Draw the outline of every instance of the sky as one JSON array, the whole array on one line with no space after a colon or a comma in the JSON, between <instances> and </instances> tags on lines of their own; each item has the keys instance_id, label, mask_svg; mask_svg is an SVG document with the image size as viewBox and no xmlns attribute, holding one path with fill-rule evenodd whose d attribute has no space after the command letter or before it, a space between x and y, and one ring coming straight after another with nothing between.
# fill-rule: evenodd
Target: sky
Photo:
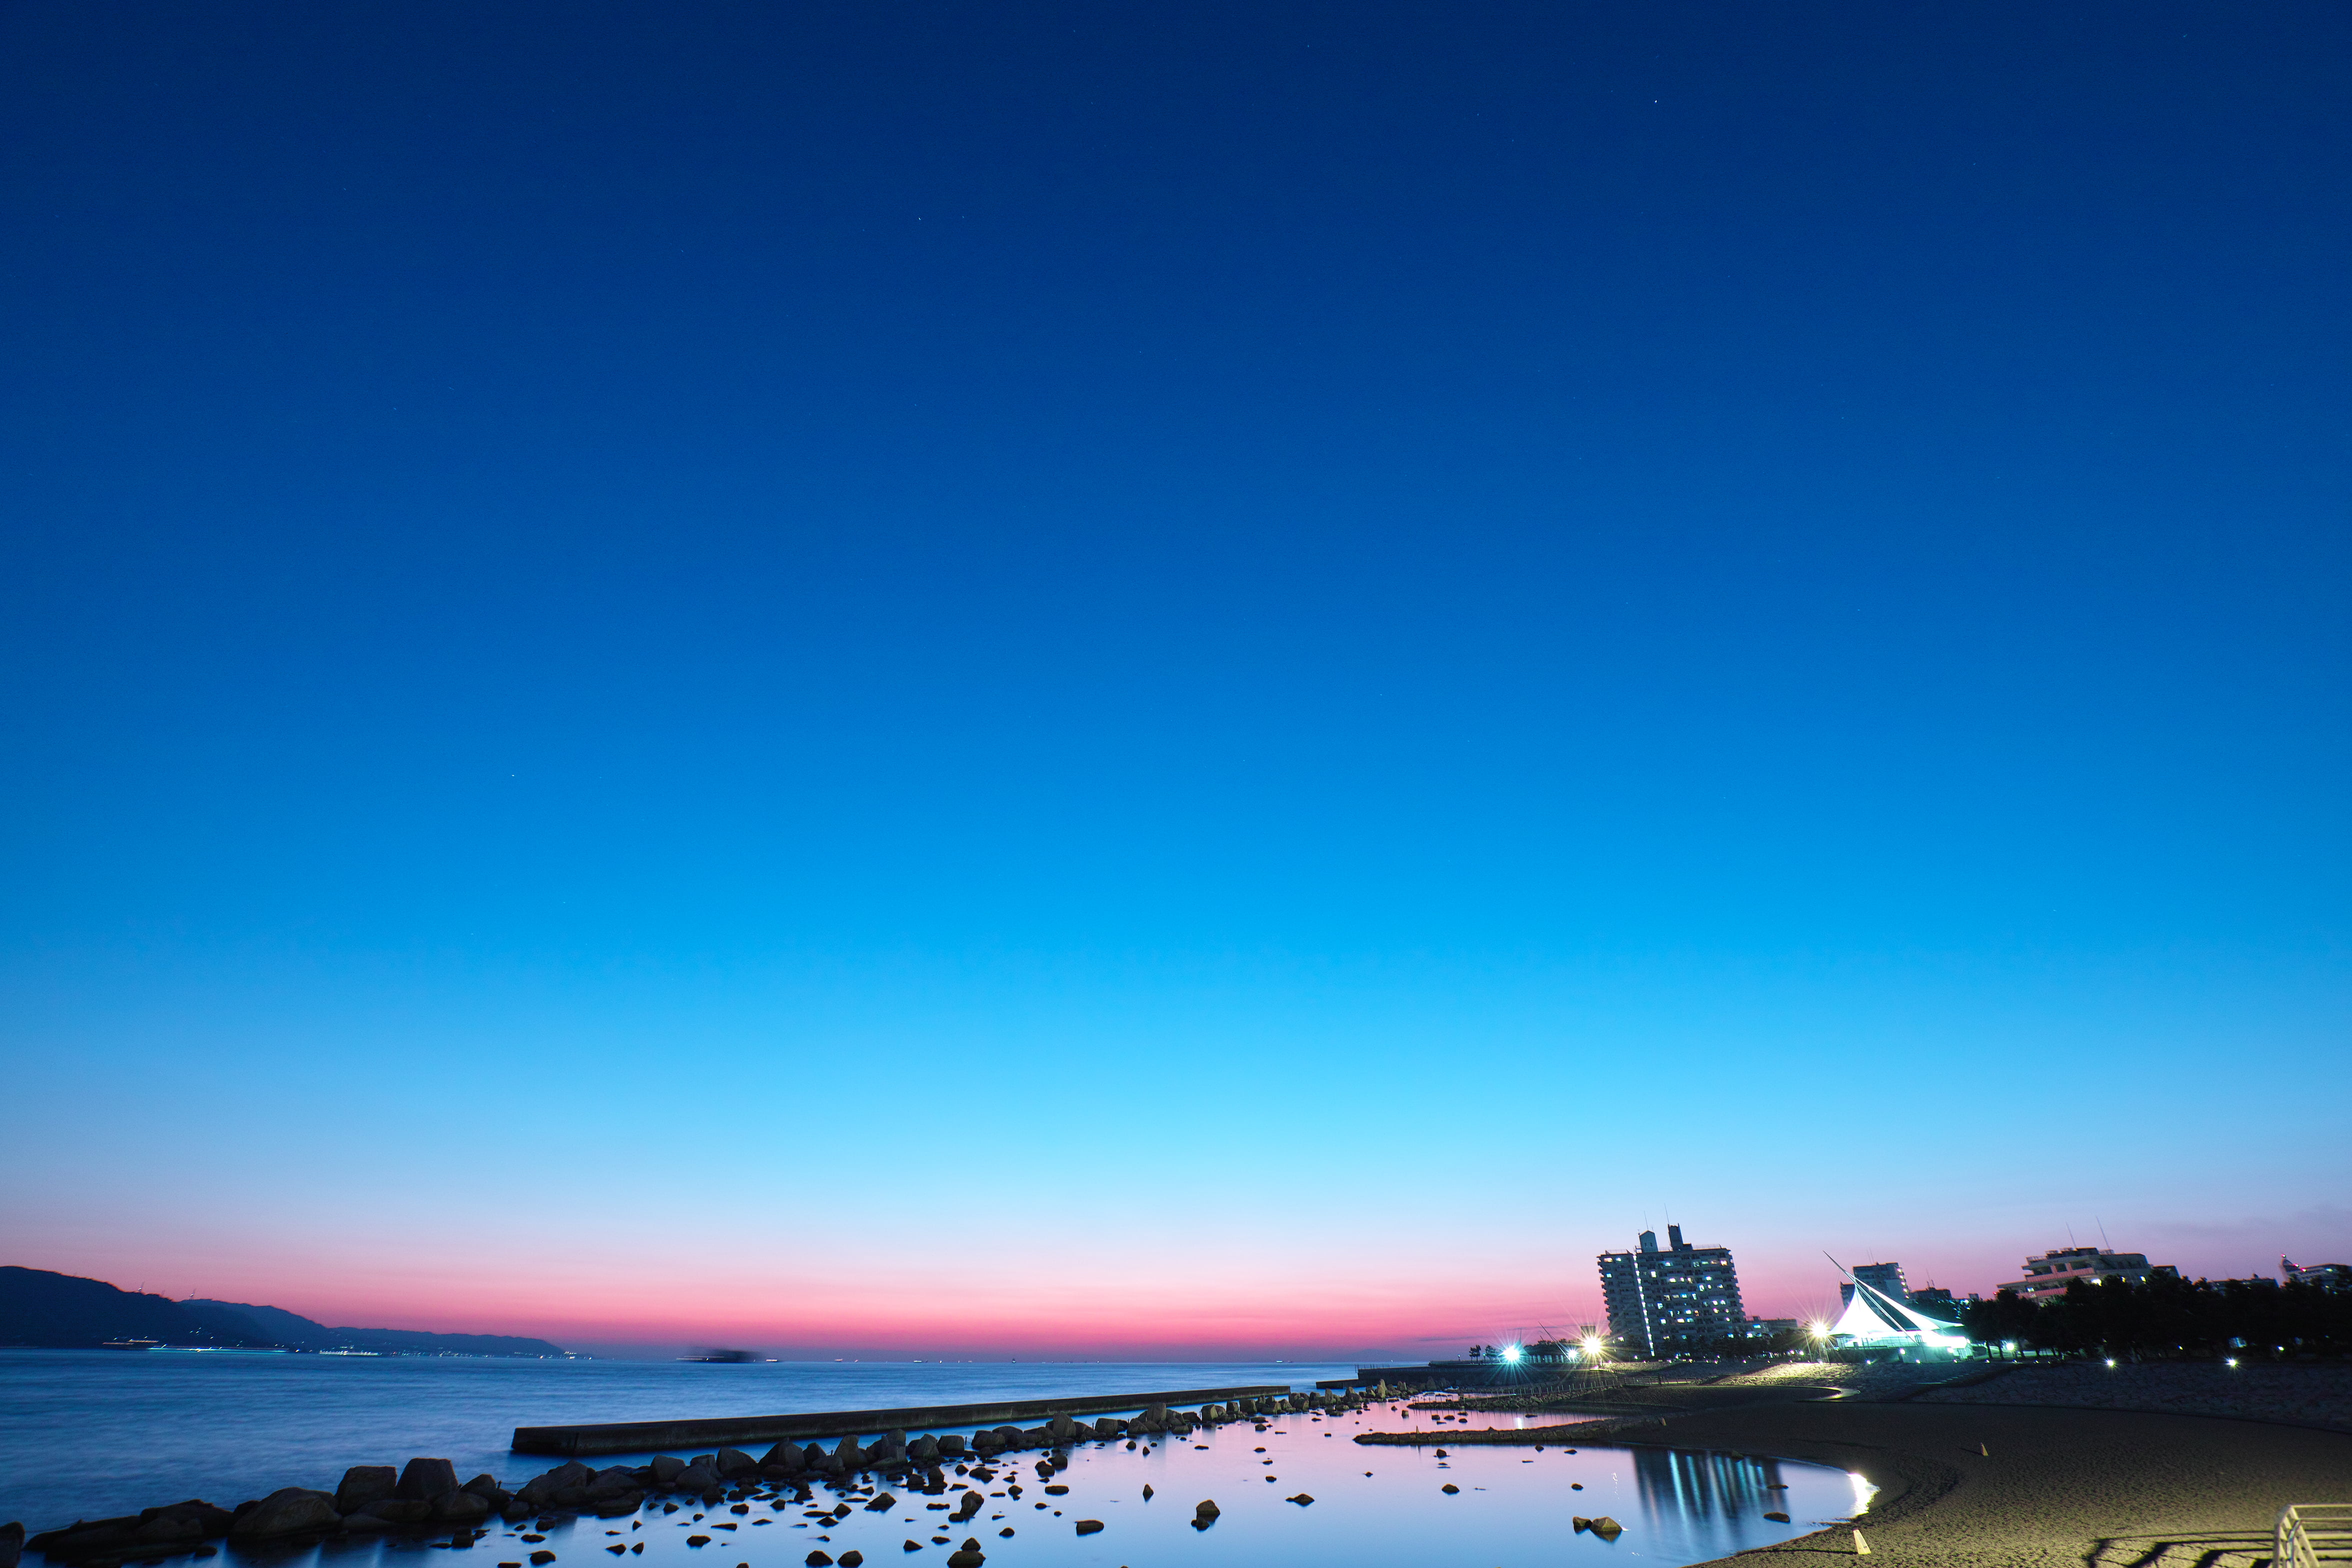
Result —
<instances>
[{"instance_id":1,"label":"sky","mask_svg":"<svg viewBox=\"0 0 2352 1568\"><path fill-rule=\"evenodd\" d=\"M2352 17L2334 5L1193 4L8 0L0 37L0 1023L5 1261L359 1324L529 1333L622 1354L721 1343L809 1356L1416 1357L1601 1317L1593 1255L1671 1222L1735 1251L1750 1311L1798 1316L1836 1302L1832 1257L1988 1292L2038 1252L2101 1237L2211 1278L2352 1258Z\"/></svg>"}]
</instances>

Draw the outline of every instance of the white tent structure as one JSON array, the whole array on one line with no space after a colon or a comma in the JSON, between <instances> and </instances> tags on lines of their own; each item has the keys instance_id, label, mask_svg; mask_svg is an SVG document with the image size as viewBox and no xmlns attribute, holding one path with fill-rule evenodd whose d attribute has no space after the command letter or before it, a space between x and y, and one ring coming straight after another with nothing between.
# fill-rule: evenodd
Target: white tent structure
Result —
<instances>
[{"instance_id":1,"label":"white tent structure","mask_svg":"<svg viewBox=\"0 0 2352 1568\"><path fill-rule=\"evenodd\" d=\"M1909 1303L1897 1300L1867 1283L1849 1276L1853 1294L1839 1320L1826 1335L1832 1345L1866 1350L1894 1350L1945 1355L1967 1355L1970 1342L1959 1324L1927 1314Z\"/></svg>"}]
</instances>

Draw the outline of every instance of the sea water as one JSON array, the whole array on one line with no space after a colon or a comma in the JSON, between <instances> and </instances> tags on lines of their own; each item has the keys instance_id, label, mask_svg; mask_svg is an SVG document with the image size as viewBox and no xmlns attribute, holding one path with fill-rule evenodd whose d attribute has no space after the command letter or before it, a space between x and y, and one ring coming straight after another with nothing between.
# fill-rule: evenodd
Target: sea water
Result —
<instances>
[{"instance_id":1,"label":"sea water","mask_svg":"<svg viewBox=\"0 0 2352 1568\"><path fill-rule=\"evenodd\" d=\"M555 1550L561 1568L801 1568L810 1552L862 1551L873 1568L898 1558L915 1568L976 1536L994 1568L1228 1568L1257 1563L1536 1568L1565 1556L1683 1564L1759 1546L1852 1514L1864 1500L1853 1478L1824 1467L1701 1452L1575 1445L1446 1447L1442 1431L1421 1448L1356 1445L1356 1433L1430 1425L1394 1404L1358 1415L1276 1417L1262 1434L1246 1423L1151 1441L1148 1448L1081 1445L1049 1500L1033 1470L1037 1455L1007 1457L993 1489L1023 1483L938 1545L940 1513L918 1492L830 1529L761 1500L745 1516L693 1505L614 1521L583 1518L558 1527L536 1548L502 1525L465 1552L472 1568L527 1561L530 1550ZM488 1470L511 1485L557 1461L506 1451L514 1426L733 1415L1270 1384L1303 1388L1352 1368L1226 1363L682 1363L0 1351L0 1516L37 1529L195 1496L226 1506L288 1484L331 1489L346 1466L446 1456L464 1477ZM444 1535L222 1553L219 1568L428 1568L415 1553ZM1572 1517L1608 1515L1626 1527L1614 1543L1572 1529ZM1193 1530L1194 1504L1209 1498L1223 1510L1211 1530ZM1495 1415L1478 1425L1540 1425L1566 1417ZM1080 1518L1103 1521L1101 1533L1076 1534Z\"/></svg>"}]
</instances>

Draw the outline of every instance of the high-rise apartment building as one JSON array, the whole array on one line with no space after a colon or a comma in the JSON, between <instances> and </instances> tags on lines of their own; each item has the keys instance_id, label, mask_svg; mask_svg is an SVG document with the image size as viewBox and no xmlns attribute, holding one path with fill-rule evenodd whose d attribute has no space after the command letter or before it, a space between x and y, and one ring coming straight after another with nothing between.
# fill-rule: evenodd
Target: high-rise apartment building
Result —
<instances>
[{"instance_id":1,"label":"high-rise apartment building","mask_svg":"<svg viewBox=\"0 0 2352 1568\"><path fill-rule=\"evenodd\" d=\"M2104 1247L2071 1247L2025 1260L2025 1278L1996 1288L2032 1301L2063 1296L2068 1285L2078 1279L2094 1283L2117 1279L2137 1283L2157 1276L2177 1276L2178 1268L2169 1265L2151 1265L2145 1254L2115 1252Z\"/></svg>"},{"instance_id":2,"label":"high-rise apartment building","mask_svg":"<svg viewBox=\"0 0 2352 1568\"><path fill-rule=\"evenodd\" d=\"M1733 1259L1728 1247L1697 1247L1685 1241L1679 1226L1668 1226L1668 1246L1661 1250L1654 1231L1642 1231L1637 1250L1599 1254L1598 1263L1611 1334L1621 1352L1653 1359L1740 1337L1747 1328Z\"/></svg>"}]
</instances>

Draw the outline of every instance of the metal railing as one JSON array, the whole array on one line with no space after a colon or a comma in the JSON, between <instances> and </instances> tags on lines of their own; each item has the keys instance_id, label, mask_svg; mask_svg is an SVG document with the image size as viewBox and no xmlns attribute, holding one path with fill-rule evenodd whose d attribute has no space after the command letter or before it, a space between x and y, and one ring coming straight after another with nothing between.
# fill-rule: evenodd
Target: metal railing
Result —
<instances>
[{"instance_id":1,"label":"metal railing","mask_svg":"<svg viewBox=\"0 0 2352 1568\"><path fill-rule=\"evenodd\" d=\"M2273 1568L2321 1568L2322 1564L2352 1563L2352 1503L2308 1503L2288 1505L2279 1512L2274 1530Z\"/></svg>"}]
</instances>

